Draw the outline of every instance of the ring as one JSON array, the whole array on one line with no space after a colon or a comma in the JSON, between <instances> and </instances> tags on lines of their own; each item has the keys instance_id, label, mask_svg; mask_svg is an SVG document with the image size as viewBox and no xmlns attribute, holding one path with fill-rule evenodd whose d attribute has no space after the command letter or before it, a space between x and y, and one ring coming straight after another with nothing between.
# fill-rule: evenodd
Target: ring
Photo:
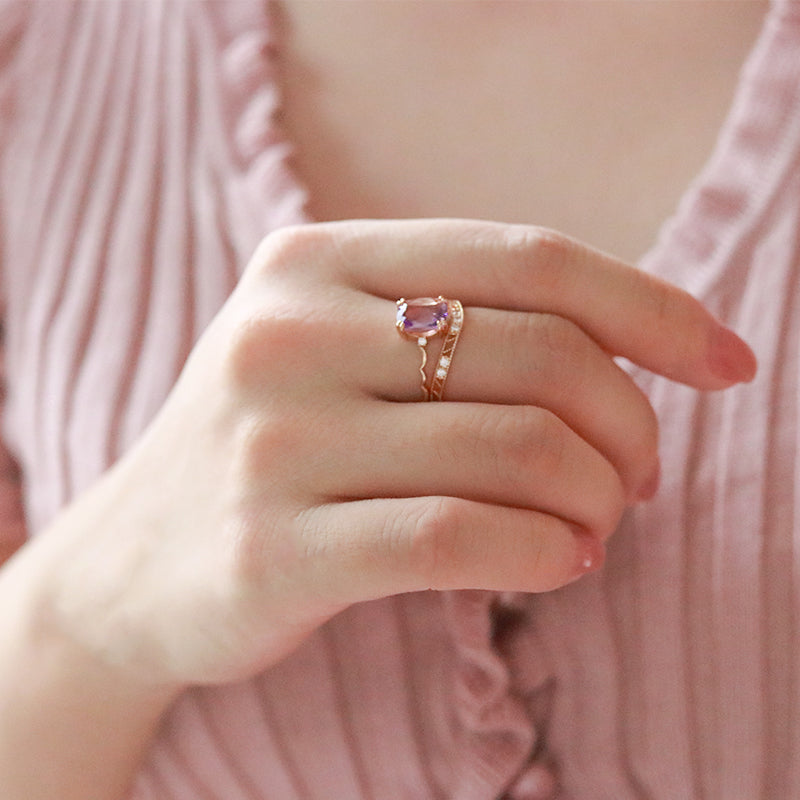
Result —
<instances>
[{"instance_id":1,"label":"ring","mask_svg":"<svg viewBox=\"0 0 800 800\"><path fill-rule=\"evenodd\" d=\"M451 300L450 305L450 319L446 335L436 368L434 372L428 394L428 400L441 402L445 384L463 323L463 306L458 300Z\"/></svg>"},{"instance_id":2,"label":"ring","mask_svg":"<svg viewBox=\"0 0 800 800\"><path fill-rule=\"evenodd\" d=\"M397 307L396 326L402 336L416 341L421 350L421 389L424 400L441 400L445 382L448 374L463 323L463 307L459 301L446 299L439 295L435 298L426 297L409 300L402 298L396 302ZM429 340L442 333L447 334L429 387L425 369L427 362L427 353L426 348Z\"/></svg>"}]
</instances>

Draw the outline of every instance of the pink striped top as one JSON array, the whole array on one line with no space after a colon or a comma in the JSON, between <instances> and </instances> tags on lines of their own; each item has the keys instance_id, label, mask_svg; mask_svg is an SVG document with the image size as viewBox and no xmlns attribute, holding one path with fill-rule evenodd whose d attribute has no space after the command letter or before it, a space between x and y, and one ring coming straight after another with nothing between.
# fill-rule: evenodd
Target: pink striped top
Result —
<instances>
[{"instance_id":1,"label":"pink striped top","mask_svg":"<svg viewBox=\"0 0 800 800\"><path fill-rule=\"evenodd\" d=\"M760 356L757 381L722 394L704 395L641 374L662 421L664 484L657 498L628 516L614 540L604 572L548 596L528 597L475 592L413 594L353 607L322 629L285 662L246 683L188 692L169 713L137 780L130 800L265 800L449 798L460 800L766 798L800 797L800 512L798 504L798 369L800 330L800 4L777 0L743 72L740 87L712 157L641 266L688 287L745 336ZM195 339L225 299L257 240L280 225L305 220L305 196L287 162L289 148L276 123L275 41L265 3L172 1L23 3L0 0L0 212L5 345L4 449L0 458L0 555L37 530L127 448L161 405Z\"/></svg>"}]
</instances>

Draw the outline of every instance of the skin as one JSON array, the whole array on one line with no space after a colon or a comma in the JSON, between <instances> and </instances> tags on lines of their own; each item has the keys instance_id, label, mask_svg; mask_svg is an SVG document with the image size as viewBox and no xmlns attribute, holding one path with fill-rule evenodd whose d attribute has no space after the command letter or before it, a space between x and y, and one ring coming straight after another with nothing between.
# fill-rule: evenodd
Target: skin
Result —
<instances>
[{"instance_id":1,"label":"skin","mask_svg":"<svg viewBox=\"0 0 800 800\"><path fill-rule=\"evenodd\" d=\"M313 219L464 217L546 225L632 262L652 247L662 225L708 159L732 99L742 64L762 26L767 3L753 0L569 0L490 0L346 0L283 0L282 7L280 78L282 93L281 123L295 147L293 165L309 189Z\"/></svg>"},{"instance_id":2,"label":"skin","mask_svg":"<svg viewBox=\"0 0 800 800\"><path fill-rule=\"evenodd\" d=\"M0 571L0 649L0 765L6 799L121 798L161 714L184 687L244 678L282 659L322 622L351 603L412 590L470 588L546 592L601 566L604 546L627 504L653 493L658 469L656 420L646 399L612 359L618 355L700 389L721 389L754 376L755 360L747 345L715 321L691 296L558 233L533 227L453 220L333 223L285 230L266 238L231 297L201 339L162 411L130 454ZM463 300L466 321L443 403L417 403L417 348L394 331L395 297L440 293ZM49 753L33 772L27 760L31 740Z\"/></svg>"},{"instance_id":3,"label":"skin","mask_svg":"<svg viewBox=\"0 0 800 800\"><path fill-rule=\"evenodd\" d=\"M416 589L480 588L546 592L602 566L605 543L626 506L651 496L658 482L658 428L648 401L612 359L616 354L698 389L722 389L753 376L756 361L747 347L685 294L562 235L541 228L448 220L396 223L351 222L288 230L268 238L254 255L239 286L203 336L161 413L126 457L0 570L0 771L3 800L120 800L165 710L185 687L244 678L284 658L315 628L350 603ZM754 3L459 3L457 26L446 3L331 3L285 2L284 125L298 148L295 166L311 190L315 219L449 215L545 223L632 259L643 252L712 147L744 54L762 20ZM399 337L393 326L396 298L442 294L465 303L465 326L441 404L420 404L417 346ZM417 114L397 115L397 97L413 98Z\"/></svg>"}]
</instances>

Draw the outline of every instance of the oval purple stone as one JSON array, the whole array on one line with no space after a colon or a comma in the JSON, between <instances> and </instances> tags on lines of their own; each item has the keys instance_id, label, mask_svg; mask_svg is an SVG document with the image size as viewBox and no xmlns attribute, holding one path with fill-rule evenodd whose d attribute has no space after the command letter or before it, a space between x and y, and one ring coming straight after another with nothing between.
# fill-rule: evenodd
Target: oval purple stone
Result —
<instances>
[{"instance_id":1,"label":"oval purple stone","mask_svg":"<svg viewBox=\"0 0 800 800\"><path fill-rule=\"evenodd\" d=\"M449 311L447 301L441 297L435 298L424 297L411 300L403 300L398 302L397 319L397 328L406 335L418 338L427 338L441 331L446 325Z\"/></svg>"}]
</instances>

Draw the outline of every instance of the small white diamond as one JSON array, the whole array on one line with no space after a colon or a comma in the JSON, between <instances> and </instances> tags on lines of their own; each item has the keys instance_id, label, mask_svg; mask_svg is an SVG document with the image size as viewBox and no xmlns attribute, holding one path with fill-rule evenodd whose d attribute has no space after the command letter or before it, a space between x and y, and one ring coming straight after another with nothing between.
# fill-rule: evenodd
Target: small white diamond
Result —
<instances>
[{"instance_id":1,"label":"small white diamond","mask_svg":"<svg viewBox=\"0 0 800 800\"><path fill-rule=\"evenodd\" d=\"M448 357L442 357L440 362L440 366L445 368L449 366L450 362L450 358Z\"/></svg>"},{"instance_id":2,"label":"small white diamond","mask_svg":"<svg viewBox=\"0 0 800 800\"><path fill-rule=\"evenodd\" d=\"M444 378L447 374L447 370L441 368L437 370L437 377Z\"/></svg>"}]
</instances>

